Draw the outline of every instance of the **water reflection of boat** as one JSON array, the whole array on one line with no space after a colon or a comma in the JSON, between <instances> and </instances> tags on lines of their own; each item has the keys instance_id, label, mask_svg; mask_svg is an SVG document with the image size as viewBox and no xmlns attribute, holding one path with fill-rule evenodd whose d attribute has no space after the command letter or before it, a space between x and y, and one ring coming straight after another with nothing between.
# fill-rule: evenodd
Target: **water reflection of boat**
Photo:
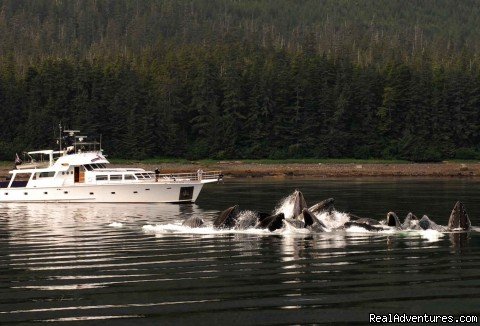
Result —
<instances>
[{"instance_id":1,"label":"water reflection of boat","mask_svg":"<svg viewBox=\"0 0 480 326\"><path fill-rule=\"evenodd\" d=\"M204 184L218 181L222 176L218 171L187 173L161 174L158 170L154 172L138 168L113 168L106 166L110 163L103 154L100 143L95 141L91 142L85 142L86 136L75 136L76 130L67 130L72 140L72 146L62 147L60 140L60 151L46 150L28 152L29 162L23 162L17 156L16 163L16 169L12 170L6 181L0 183L0 202L94 202L98 203L121 202L137 203L160 202L195 202Z\"/></svg>"}]
</instances>

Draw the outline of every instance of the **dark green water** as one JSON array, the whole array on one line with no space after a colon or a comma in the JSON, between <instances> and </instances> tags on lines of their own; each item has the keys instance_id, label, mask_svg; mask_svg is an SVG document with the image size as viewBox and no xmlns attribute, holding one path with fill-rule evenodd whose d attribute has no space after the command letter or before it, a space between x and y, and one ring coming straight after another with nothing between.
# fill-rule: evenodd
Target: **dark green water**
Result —
<instances>
[{"instance_id":1,"label":"dark green water","mask_svg":"<svg viewBox=\"0 0 480 326\"><path fill-rule=\"evenodd\" d=\"M369 313L462 314L478 315L480 304L480 233L474 231L467 234L442 234L432 237L406 233L390 234L365 234L338 232L319 234L269 234L264 232L220 233L155 232L159 226L178 224L188 216L198 215L209 221L229 205L238 204L244 209L271 211L281 199L298 187L310 204L328 197L335 197L337 210L380 219L389 211L396 211L402 220L409 210L420 216L426 214L438 224L446 225L449 214L456 200L463 200L474 226L479 226L480 202L480 183L475 180L391 179L305 180L293 179L278 181L230 181L205 187L196 205L112 205L0 204L0 323L19 324L49 321L71 324L97 324L102 323L129 324L292 324L342 322L368 323ZM146 232L145 225L151 226L154 231Z\"/></svg>"}]
</instances>

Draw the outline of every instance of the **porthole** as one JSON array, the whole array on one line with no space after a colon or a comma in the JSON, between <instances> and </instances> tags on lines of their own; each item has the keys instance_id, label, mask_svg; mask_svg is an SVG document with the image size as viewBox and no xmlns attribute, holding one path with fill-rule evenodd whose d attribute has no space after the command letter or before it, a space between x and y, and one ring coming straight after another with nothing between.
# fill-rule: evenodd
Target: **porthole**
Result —
<instances>
[{"instance_id":1,"label":"porthole","mask_svg":"<svg viewBox=\"0 0 480 326\"><path fill-rule=\"evenodd\" d=\"M68 191L64 191L64 194L68 194Z\"/></svg>"},{"instance_id":2,"label":"porthole","mask_svg":"<svg viewBox=\"0 0 480 326\"><path fill-rule=\"evenodd\" d=\"M92 192L88 193L91 195L94 195L94 193Z\"/></svg>"},{"instance_id":3,"label":"porthole","mask_svg":"<svg viewBox=\"0 0 480 326\"><path fill-rule=\"evenodd\" d=\"M49 194L47 193L49 192L44 192L45 195Z\"/></svg>"},{"instance_id":4,"label":"porthole","mask_svg":"<svg viewBox=\"0 0 480 326\"><path fill-rule=\"evenodd\" d=\"M28 192L24 192L24 195L28 195Z\"/></svg>"},{"instance_id":5,"label":"porthole","mask_svg":"<svg viewBox=\"0 0 480 326\"><path fill-rule=\"evenodd\" d=\"M5 195L8 195L8 192L6 192Z\"/></svg>"},{"instance_id":6,"label":"porthole","mask_svg":"<svg viewBox=\"0 0 480 326\"><path fill-rule=\"evenodd\" d=\"M151 189L149 188L144 189L147 191L148 191Z\"/></svg>"},{"instance_id":7,"label":"porthole","mask_svg":"<svg viewBox=\"0 0 480 326\"><path fill-rule=\"evenodd\" d=\"M137 191L132 192L135 194L136 194L139 192Z\"/></svg>"},{"instance_id":8,"label":"porthole","mask_svg":"<svg viewBox=\"0 0 480 326\"><path fill-rule=\"evenodd\" d=\"M111 194L115 194L115 192L111 192Z\"/></svg>"}]
</instances>

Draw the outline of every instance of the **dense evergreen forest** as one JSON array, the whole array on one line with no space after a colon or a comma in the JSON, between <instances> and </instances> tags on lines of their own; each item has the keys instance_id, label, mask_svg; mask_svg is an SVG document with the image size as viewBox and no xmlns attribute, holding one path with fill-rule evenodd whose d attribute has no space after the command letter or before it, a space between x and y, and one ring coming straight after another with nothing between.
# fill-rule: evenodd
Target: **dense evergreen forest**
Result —
<instances>
[{"instance_id":1,"label":"dense evergreen forest","mask_svg":"<svg viewBox=\"0 0 480 326\"><path fill-rule=\"evenodd\" d=\"M192 159L211 158L399 158L417 161L435 161L448 158L477 158L480 151L480 1L423 1L387 0L383 1L243 0L153 0L29 1L0 1L0 159L12 159L15 152L53 146L59 123L86 133L102 135L105 153L120 158L176 157Z\"/></svg>"}]
</instances>

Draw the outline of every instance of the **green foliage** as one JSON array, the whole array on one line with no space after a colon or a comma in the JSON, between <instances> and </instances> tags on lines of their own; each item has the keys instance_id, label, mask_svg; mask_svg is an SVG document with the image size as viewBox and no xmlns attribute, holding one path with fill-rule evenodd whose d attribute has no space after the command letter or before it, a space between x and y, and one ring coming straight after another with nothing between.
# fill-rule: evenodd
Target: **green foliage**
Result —
<instances>
[{"instance_id":1,"label":"green foliage","mask_svg":"<svg viewBox=\"0 0 480 326\"><path fill-rule=\"evenodd\" d=\"M12 159L15 152L53 146L58 123L95 135L102 135L104 148L111 157L141 160L153 157L236 159L373 158L436 161L447 158L476 158L480 140L480 71L478 63L480 7L473 1L406 2L402 0L358 1L218 0L175 1L171 0L35 1L0 0L2 11L0 19L0 159Z\"/></svg>"},{"instance_id":2,"label":"green foliage","mask_svg":"<svg viewBox=\"0 0 480 326\"><path fill-rule=\"evenodd\" d=\"M465 160L469 160L478 159L480 158L480 154L478 152L471 148L460 148L455 151L455 157L456 159Z\"/></svg>"}]
</instances>

